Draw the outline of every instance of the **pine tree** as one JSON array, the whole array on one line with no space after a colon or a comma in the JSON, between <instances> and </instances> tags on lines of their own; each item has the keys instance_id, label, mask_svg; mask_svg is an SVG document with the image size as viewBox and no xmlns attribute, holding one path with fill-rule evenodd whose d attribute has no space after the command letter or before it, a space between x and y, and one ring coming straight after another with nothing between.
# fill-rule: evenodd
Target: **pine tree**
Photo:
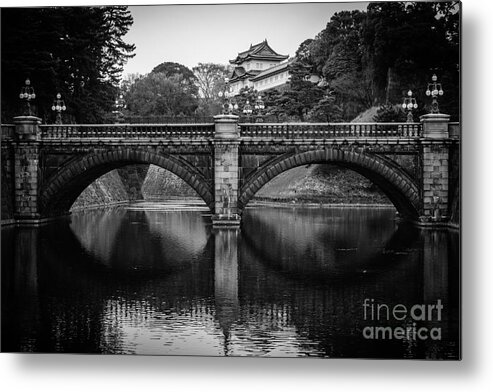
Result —
<instances>
[{"instance_id":1,"label":"pine tree","mask_svg":"<svg viewBox=\"0 0 493 392\"><path fill-rule=\"evenodd\" d=\"M61 93L67 105L67 117L77 122L100 122L106 113L111 111L124 63L131 57L135 46L124 42L123 37L128 31L133 21L127 7L113 6L111 7L61 7L39 8L15 8L3 9L1 17L2 37L2 121L11 121L12 117L19 114L19 102L18 95L26 77L30 78L37 95L35 102L37 113L44 121L52 121L51 104L57 92Z\"/></svg>"}]
</instances>

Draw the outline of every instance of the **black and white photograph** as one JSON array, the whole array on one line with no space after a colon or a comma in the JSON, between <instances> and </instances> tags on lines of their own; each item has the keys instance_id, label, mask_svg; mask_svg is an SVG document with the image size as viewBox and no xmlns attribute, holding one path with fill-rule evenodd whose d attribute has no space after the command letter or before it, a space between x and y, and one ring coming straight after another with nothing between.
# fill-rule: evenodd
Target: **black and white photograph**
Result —
<instances>
[{"instance_id":1,"label":"black and white photograph","mask_svg":"<svg viewBox=\"0 0 493 392\"><path fill-rule=\"evenodd\" d=\"M462 136L461 3L457 1L390 1L370 2L38 6L1 7L1 353L124 354L160 356L383 359L459 361L462 357L462 241Z\"/></svg>"}]
</instances>

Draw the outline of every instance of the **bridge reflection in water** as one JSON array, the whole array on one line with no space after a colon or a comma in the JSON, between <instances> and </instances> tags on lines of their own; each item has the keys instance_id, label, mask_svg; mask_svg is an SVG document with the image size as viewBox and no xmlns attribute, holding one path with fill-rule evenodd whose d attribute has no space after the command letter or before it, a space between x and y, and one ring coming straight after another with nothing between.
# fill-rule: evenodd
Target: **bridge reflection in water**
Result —
<instances>
[{"instance_id":1,"label":"bridge reflection in water","mask_svg":"<svg viewBox=\"0 0 493 392\"><path fill-rule=\"evenodd\" d=\"M459 275L457 234L449 231L426 231L393 223L393 209L353 209L261 208L246 209L241 229L212 229L203 211L137 211L120 208L74 215L71 222L53 224L40 228L4 228L2 232L2 345L4 351L225 355L421 358L457 358L459 354ZM442 328L442 340L369 340L363 338L362 331L369 322L363 318L363 300L373 298L379 303L412 305L434 303L440 298L444 307L441 321L424 322L419 325ZM384 322L391 326L406 326L410 320Z\"/></svg>"}]
</instances>

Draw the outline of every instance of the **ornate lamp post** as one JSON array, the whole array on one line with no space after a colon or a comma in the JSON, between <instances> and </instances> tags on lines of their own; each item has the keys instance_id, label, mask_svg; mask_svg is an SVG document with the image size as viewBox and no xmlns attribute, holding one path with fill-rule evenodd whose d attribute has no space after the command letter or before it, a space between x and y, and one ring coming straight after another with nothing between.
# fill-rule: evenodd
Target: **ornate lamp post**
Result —
<instances>
[{"instance_id":1,"label":"ornate lamp post","mask_svg":"<svg viewBox=\"0 0 493 392\"><path fill-rule=\"evenodd\" d=\"M126 105L125 100L123 94L120 94L116 97L115 102L115 109L112 113L115 115L115 119L116 123L123 122L124 120L124 115L122 111L122 110L126 108Z\"/></svg>"},{"instance_id":2,"label":"ornate lamp post","mask_svg":"<svg viewBox=\"0 0 493 392\"><path fill-rule=\"evenodd\" d=\"M413 93L410 89L407 94L408 96L403 99L402 107L404 111L406 110L408 111L407 116L407 122L414 122L412 111L413 109L417 109L418 107L416 100L413 96L412 98Z\"/></svg>"},{"instance_id":3,"label":"ornate lamp post","mask_svg":"<svg viewBox=\"0 0 493 392\"><path fill-rule=\"evenodd\" d=\"M262 120L262 111L265 107L264 103L260 95L259 95L256 100L253 106L250 104L249 100L247 100L242 112L249 118L250 118L252 114L256 114L256 122L261 122Z\"/></svg>"},{"instance_id":4,"label":"ornate lamp post","mask_svg":"<svg viewBox=\"0 0 493 392\"><path fill-rule=\"evenodd\" d=\"M431 83L428 83L428 86L426 91L426 95L428 96L432 95L432 100L431 113L435 114L439 113L438 101L437 99L438 95L442 96L444 93L441 83L438 83L436 74L433 74Z\"/></svg>"},{"instance_id":5,"label":"ornate lamp post","mask_svg":"<svg viewBox=\"0 0 493 392\"><path fill-rule=\"evenodd\" d=\"M237 103L232 101L233 93L229 91L229 89L224 90L226 91L219 91L218 94L219 98L220 98L224 99L223 104L223 114L233 114L235 110L236 112L238 109L238 105Z\"/></svg>"},{"instance_id":6,"label":"ornate lamp post","mask_svg":"<svg viewBox=\"0 0 493 392\"><path fill-rule=\"evenodd\" d=\"M53 102L51 108L53 112L56 112L56 119L55 123L58 124L62 124L62 112L66 110L65 102L61 99L61 94L57 93L56 97Z\"/></svg>"},{"instance_id":7,"label":"ornate lamp post","mask_svg":"<svg viewBox=\"0 0 493 392\"><path fill-rule=\"evenodd\" d=\"M255 103L255 106L254 106L256 113L257 111L257 116L256 121L258 122L262 122L262 111L264 110L265 106L261 96L259 95Z\"/></svg>"},{"instance_id":8,"label":"ornate lamp post","mask_svg":"<svg viewBox=\"0 0 493 392\"><path fill-rule=\"evenodd\" d=\"M243 114L245 114L246 115L249 120L250 118L250 117L253 112L252 106L250 105L249 100L247 100L245 105L243 109Z\"/></svg>"},{"instance_id":9,"label":"ornate lamp post","mask_svg":"<svg viewBox=\"0 0 493 392\"><path fill-rule=\"evenodd\" d=\"M25 100L26 106L26 115L30 116L32 115L30 101L35 99L36 95L32 86L29 78L28 77L25 81L25 85L21 90L19 97L21 100Z\"/></svg>"}]
</instances>

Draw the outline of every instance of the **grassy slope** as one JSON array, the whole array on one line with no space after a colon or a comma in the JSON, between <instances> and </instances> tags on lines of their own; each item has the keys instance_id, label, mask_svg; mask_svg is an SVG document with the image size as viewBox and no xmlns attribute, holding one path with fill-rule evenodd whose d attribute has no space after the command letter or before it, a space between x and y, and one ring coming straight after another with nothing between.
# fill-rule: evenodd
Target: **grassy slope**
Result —
<instances>
[{"instance_id":1,"label":"grassy slope","mask_svg":"<svg viewBox=\"0 0 493 392\"><path fill-rule=\"evenodd\" d=\"M373 122L374 120L374 115L375 117L379 108L380 107L372 107L360 114L354 119L350 122L360 123L369 122Z\"/></svg>"},{"instance_id":2,"label":"grassy slope","mask_svg":"<svg viewBox=\"0 0 493 392\"><path fill-rule=\"evenodd\" d=\"M388 204L388 199L370 181L358 174L352 171L332 165L310 165L295 168L282 173L267 184L257 193L256 199L265 200L314 202L335 203L359 203L363 204L367 203Z\"/></svg>"}]
</instances>

